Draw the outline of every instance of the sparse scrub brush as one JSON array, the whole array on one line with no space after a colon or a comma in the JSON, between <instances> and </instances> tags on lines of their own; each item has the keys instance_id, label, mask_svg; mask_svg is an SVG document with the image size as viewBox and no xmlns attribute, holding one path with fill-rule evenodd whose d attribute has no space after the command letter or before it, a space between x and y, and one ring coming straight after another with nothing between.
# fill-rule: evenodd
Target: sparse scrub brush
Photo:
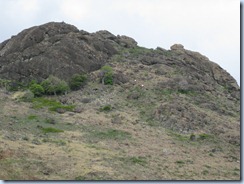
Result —
<instances>
[{"instance_id":1,"label":"sparse scrub brush","mask_svg":"<svg viewBox=\"0 0 244 184\"><path fill-rule=\"evenodd\" d=\"M102 84L109 85L113 85L113 71L112 67L111 67L107 65L106 65L101 68L102 76L101 80Z\"/></svg>"},{"instance_id":2,"label":"sparse scrub brush","mask_svg":"<svg viewBox=\"0 0 244 184\"><path fill-rule=\"evenodd\" d=\"M52 94L56 95L59 94L63 94L69 91L69 87L68 84L64 81L54 76L50 75L47 79L42 82L41 85L44 89L46 94Z\"/></svg>"},{"instance_id":3,"label":"sparse scrub brush","mask_svg":"<svg viewBox=\"0 0 244 184\"><path fill-rule=\"evenodd\" d=\"M87 78L85 75L74 74L71 78L70 83L69 81L69 85L71 89L72 90L78 90L84 86L86 82Z\"/></svg>"}]
</instances>

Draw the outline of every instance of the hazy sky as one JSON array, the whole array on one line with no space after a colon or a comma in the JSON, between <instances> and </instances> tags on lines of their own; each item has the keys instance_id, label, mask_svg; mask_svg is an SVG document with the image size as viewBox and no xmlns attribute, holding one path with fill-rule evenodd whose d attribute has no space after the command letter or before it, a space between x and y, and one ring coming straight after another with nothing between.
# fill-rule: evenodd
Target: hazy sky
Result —
<instances>
[{"instance_id":1,"label":"hazy sky","mask_svg":"<svg viewBox=\"0 0 244 184\"><path fill-rule=\"evenodd\" d=\"M126 35L132 37L137 41L139 45L149 48L155 48L158 46L169 49L171 45L178 43L183 44L186 49L197 51L206 56L212 61L217 63L231 74L237 81L240 85L240 1L236 0L0 0L0 23L1 28L0 37L0 42L5 40L18 33L24 29L52 21L64 22L72 24L81 29L91 32L102 30L107 30L116 35Z\"/></svg>"}]
</instances>

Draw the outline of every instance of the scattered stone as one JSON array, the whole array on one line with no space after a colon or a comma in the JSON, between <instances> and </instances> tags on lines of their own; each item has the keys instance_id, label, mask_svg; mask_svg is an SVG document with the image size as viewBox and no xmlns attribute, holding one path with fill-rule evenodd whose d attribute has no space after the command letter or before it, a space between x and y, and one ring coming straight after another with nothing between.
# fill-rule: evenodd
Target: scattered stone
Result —
<instances>
[{"instance_id":1,"label":"scattered stone","mask_svg":"<svg viewBox=\"0 0 244 184\"><path fill-rule=\"evenodd\" d=\"M83 103L90 103L91 101L91 99L89 98L82 98L81 101Z\"/></svg>"},{"instance_id":2,"label":"scattered stone","mask_svg":"<svg viewBox=\"0 0 244 184\"><path fill-rule=\"evenodd\" d=\"M62 108L57 108L56 111L57 112L60 114L62 114L66 112L66 110Z\"/></svg>"},{"instance_id":3,"label":"scattered stone","mask_svg":"<svg viewBox=\"0 0 244 184\"><path fill-rule=\"evenodd\" d=\"M73 112L78 113L80 113L84 111L85 110L81 107L78 106L74 108Z\"/></svg>"}]
</instances>

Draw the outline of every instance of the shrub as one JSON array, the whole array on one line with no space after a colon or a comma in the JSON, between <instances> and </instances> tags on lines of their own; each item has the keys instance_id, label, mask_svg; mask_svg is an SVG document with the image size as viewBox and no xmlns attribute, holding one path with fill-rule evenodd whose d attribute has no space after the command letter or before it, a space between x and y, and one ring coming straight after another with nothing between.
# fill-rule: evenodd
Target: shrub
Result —
<instances>
[{"instance_id":1,"label":"shrub","mask_svg":"<svg viewBox=\"0 0 244 184\"><path fill-rule=\"evenodd\" d=\"M72 91L73 90L78 90L85 85L85 83L87 79L87 78L86 76L81 74L82 75L76 74L74 74L71 78L69 85Z\"/></svg>"},{"instance_id":2,"label":"shrub","mask_svg":"<svg viewBox=\"0 0 244 184\"><path fill-rule=\"evenodd\" d=\"M44 88L40 85L35 83L33 84L29 87L29 88L32 93L36 96L41 96L44 92Z\"/></svg>"},{"instance_id":3,"label":"shrub","mask_svg":"<svg viewBox=\"0 0 244 184\"><path fill-rule=\"evenodd\" d=\"M106 73L104 77L104 84L107 85L113 85L113 74L111 73Z\"/></svg>"},{"instance_id":4,"label":"shrub","mask_svg":"<svg viewBox=\"0 0 244 184\"><path fill-rule=\"evenodd\" d=\"M100 111L103 111L108 112L112 110L112 106L110 105L105 105L105 106L100 108Z\"/></svg>"},{"instance_id":5,"label":"shrub","mask_svg":"<svg viewBox=\"0 0 244 184\"><path fill-rule=\"evenodd\" d=\"M47 79L42 82L41 85L44 89L46 94L52 94L56 95L59 94L63 94L69 91L69 87L68 84L64 81L54 76L50 75Z\"/></svg>"},{"instance_id":6,"label":"shrub","mask_svg":"<svg viewBox=\"0 0 244 184\"><path fill-rule=\"evenodd\" d=\"M101 82L106 85L113 85L113 70L110 66L106 65L101 68L102 73L102 77Z\"/></svg>"}]
</instances>

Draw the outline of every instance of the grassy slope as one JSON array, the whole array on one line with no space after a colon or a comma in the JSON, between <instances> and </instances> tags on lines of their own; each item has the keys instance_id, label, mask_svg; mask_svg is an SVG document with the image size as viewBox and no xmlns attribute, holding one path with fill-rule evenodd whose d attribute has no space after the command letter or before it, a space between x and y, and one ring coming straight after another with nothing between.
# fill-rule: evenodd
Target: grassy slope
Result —
<instances>
[{"instance_id":1,"label":"grassy slope","mask_svg":"<svg viewBox=\"0 0 244 184\"><path fill-rule=\"evenodd\" d=\"M164 128L150 117L154 110L162 102L170 102L174 95L179 95L185 100L190 97L185 94L178 94L164 93L159 95L154 90L158 80L165 80L165 76L156 76L154 72L155 68L147 66L140 67L138 63L127 65L121 62L116 62L122 58L114 58L113 66L114 70L121 70L129 77L130 81L124 85L104 86L95 81L88 83L84 90L73 92L62 98L67 98L70 103L81 108L81 112L77 113L67 111L62 114L50 111L50 107L44 105L42 108L34 108L33 103L19 102L10 98L14 94L6 94L4 90L0 91L0 163L0 179L7 180L32 180L36 179L45 180L108 180L112 179L117 180L203 180L236 180L240 179L240 146L230 144L217 135L210 135L203 132L196 132L197 137L196 141L190 141L190 134L181 134ZM234 127L229 131L238 134L238 121L235 125L238 118L228 116L228 125ZM139 93L139 100L127 99L127 96L134 92ZM205 112L210 113L213 120L220 117L214 112ZM90 103L83 103L82 98L90 98ZM120 117L118 123L111 123L116 117ZM112 107L106 111L101 110L107 105ZM57 100L62 97L51 97ZM173 74L175 74L173 70L168 72ZM92 73L96 76L96 72Z\"/></svg>"}]
</instances>

